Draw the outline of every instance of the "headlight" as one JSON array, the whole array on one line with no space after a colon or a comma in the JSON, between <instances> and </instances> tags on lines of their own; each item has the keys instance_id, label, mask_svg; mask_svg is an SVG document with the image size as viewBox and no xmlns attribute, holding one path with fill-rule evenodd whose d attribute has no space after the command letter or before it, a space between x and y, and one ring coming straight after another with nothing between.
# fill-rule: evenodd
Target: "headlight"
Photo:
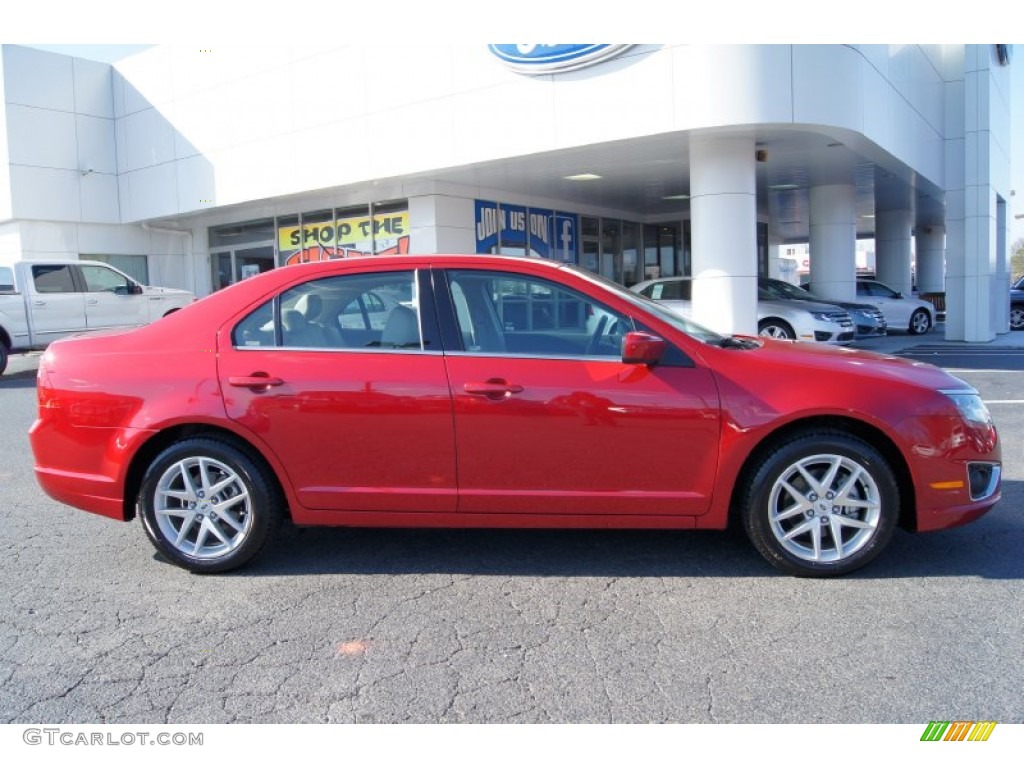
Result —
<instances>
[{"instance_id":1,"label":"headlight","mask_svg":"<svg viewBox=\"0 0 1024 768\"><path fill-rule=\"evenodd\" d=\"M990 413L977 392L972 390L942 390L942 393L952 400L963 418L967 421L987 426L993 425Z\"/></svg>"},{"instance_id":2,"label":"headlight","mask_svg":"<svg viewBox=\"0 0 1024 768\"><path fill-rule=\"evenodd\" d=\"M811 316L815 319L819 321L834 323L839 323L840 319L835 314L827 312L810 312Z\"/></svg>"}]
</instances>

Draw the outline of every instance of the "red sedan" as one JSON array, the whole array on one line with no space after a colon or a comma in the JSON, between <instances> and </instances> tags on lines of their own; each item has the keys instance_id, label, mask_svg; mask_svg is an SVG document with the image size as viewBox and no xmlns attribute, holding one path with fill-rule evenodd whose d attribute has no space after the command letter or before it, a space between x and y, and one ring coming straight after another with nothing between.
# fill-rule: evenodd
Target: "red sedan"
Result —
<instances>
[{"instance_id":1,"label":"red sedan","mask_svg":"<svg viewBox=\"0 0 1024 768\"><path fill-rule=\"evenodd\" d=\"M715 335L640 296L583 271L543 260L436 255L351 259L281 268L243 281L142 329L58 341L45 352L38 373L39 416L30 432L38 480L47 493L61 502L122 521L138 516L154 546L171 562L196 572L220 572L241 566L262 551L285 516L298 525L435 527L722 528L741 521L755 546L775 567L802 576L837 576L865 565L883 551L897 524L918 532L952 527L983 516L1000 498L1000 453L996 430L976 391L935 366L809 343Z\"/></svg>"}]
</instances>

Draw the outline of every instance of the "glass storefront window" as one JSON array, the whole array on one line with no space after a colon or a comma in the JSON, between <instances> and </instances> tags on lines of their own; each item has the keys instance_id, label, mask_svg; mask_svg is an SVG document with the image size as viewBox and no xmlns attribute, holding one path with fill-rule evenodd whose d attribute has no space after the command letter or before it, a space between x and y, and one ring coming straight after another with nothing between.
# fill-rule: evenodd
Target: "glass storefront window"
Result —
<instances>
[{"instance_id":1,"label":"glass storefront window","mask_svg":"<svg viewBox=\"0 0 1024 768\"><path fill-rule=\"evenodd\" d=\"M395 255L408 253L409 239L409 225L408 202L404 200L376 204L372 206L373 214L373 246L371 252L378 255Z\"/></svg>"}]
</instances>

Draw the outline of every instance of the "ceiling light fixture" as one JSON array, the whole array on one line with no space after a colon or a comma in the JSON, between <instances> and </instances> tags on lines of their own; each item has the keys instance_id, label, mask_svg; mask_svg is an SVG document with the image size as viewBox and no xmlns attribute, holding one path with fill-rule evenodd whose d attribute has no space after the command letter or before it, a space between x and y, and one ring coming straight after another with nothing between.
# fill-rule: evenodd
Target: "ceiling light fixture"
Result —
<instances>
[{"instance_id":1,"label":"ceiling light fixture","mask_svg":"<svg viewBox=\"0 0 1024 768\"><path fill-rule=\"evenodd\" d=\"M676 200L686 200L690 199L690 195L686 194L677 194L675 195L664 196L662 199L667 201Z\"/></svg>"},{"instance_id":2,"label":"ceiling light fixture","mask_svg":"<svg viewBox=\"0 0 1024 768\"><path fill-rule=\"evenodd\" d=\"M581 173L579 174L565 176L564 179L572 181L587 181L600 179L604 177L597 174L591 173Z\"/></svg>"}]
</instances>

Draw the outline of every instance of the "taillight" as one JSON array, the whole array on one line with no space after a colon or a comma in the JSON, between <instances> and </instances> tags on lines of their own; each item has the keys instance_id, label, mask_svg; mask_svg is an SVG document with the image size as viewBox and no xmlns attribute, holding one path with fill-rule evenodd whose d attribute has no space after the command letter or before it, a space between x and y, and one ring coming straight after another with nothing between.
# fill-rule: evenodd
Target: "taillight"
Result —
<instances>
[{"instance_id":1,"label":"taillight","mask_svg":"<svg viewBox=\"0 0 1024 768\"><path fill-rule=\"evenodd\" d=\"M44 353L40 361L37 373L37 400L40 418L44 418L48 414L60 408L56 390L51 383L48 362L49 353Z\"/></svg>"}]
</instances>

